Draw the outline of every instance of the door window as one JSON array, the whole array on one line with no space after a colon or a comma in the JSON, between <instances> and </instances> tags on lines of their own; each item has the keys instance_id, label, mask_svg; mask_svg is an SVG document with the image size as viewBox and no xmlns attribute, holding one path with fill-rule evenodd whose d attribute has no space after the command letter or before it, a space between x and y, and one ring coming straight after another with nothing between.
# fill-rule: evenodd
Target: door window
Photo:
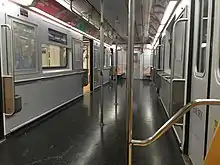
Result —
<instances>
[{"instance_id":1,"label":"door window","mask_svg":"<svg viewBox=\"0 0 220 165\"><path fill-rule=\"evenodd\" d=\"M205 73L205 68L206 56L207 38L207 34L208 16L208 0L201 0L200 3L199 20L199 28L198 43L198 47L196 68L198 73Z\"/></svg>"},{"instance_id":2,"label":"door window","mask_svg":"<svg viewBox=\"0 0 220 165\"><path fill-rule=\"evenodd\" d=\"M27 25L14 21L13 22L13 31L14 37L13 35L14 49L14 65L15 71L30 70L36 70L36 61L37 63L36 56L37 58L36 49L37 45L36 40L36 28L32 26Z\"/></svg>"},{"instance_id":3,"label":"door window","mask_svg":"<svg viewBox=\"0 0 220 165\"><path fill-rule=\"evenodd\" d=\"M73 60L73 68L76 69L83 69L83 45L82 41L76 40L77 39L72 39L72 44Z\"/></svg>"},{"instance_id":4,"label":"door window","mask_svg":"<svg viewBox=\"0 0 220 165\"><path fill-rule=\"evenodd\" d=\"M104 67L107 68L111 66L111 54L109 50L107 48L105 51L105 56L104 54L105 58L105 62L104 60L105 64L104 62Z\"/></svg>"},{"instance_id":5,"label":"door window","mask_svg":"<svg viewBox=\"0 0 220 165\"><path fill-rule=\"evenodd\" d=\"M96 68L100 68L100 54L99 47L95 46L94 49L94 67Z\"/></svg>"}]
</instances>

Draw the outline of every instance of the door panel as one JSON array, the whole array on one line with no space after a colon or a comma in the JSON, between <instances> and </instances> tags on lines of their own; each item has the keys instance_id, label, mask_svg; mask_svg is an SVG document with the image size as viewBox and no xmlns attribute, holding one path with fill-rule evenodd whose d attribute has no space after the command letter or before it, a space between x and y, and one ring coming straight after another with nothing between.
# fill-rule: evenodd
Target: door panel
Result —
<instances>
[{"instance_id":1,"label":"door panel","mask_svg":"<svg viewBox=\"0 0 220 165\"><path fill-rule=\"evenodd\" d=\"M219 49L220 42L219 38L220 34L220 28L219 30L220 24L219 18L220 10L220 2L219 0L215 0L215 5L213 4L215 6L214 19L214 24L213 43L213 52L211 76L210 96L210 98L215 98L219 99L220 97L220 47ZM220 107L218 106L210 106L209 110L208 127L208 131L207 148L209 148L209 145L212 139L215 128L218 123L219 123L220 119Z\"/></svg>"},{"instance_id":2,"label":"door panel","mask_svg":"<svg viewBox=\"0 0 220 165\"><path fill-rule=\"evenodd\" d=\"M0 63L0 74L1 72L0 79L0 139L3 139L5 134L5 121L3 113L4 115L4 105L3 107L4 102L3 99L4 101L3 94L3 90L2 85L3 87L2 80L2 69L4 66L4 62L3 64L2 58L3 54L7 53L6 52L5 47L5 45L2 45L6 43L2 41L4 41L2 37L3 37L2 32L3 34L3 29L1 29L0 34L0 56L1 54ZM6 24L5 23L5 14L3 8L5 6L1 5L0 6L0 25Z\"/></svg>"},{"instance_id":3,"label":"door panel","mask_svg":"<svg viewBox=\"0 0 220 165\"><path fill-rule=\"evenodd\" d=\"M207 98L208 78L209 61L210 41L210 33L211 27L210 29L211 23L210 18L211 14L211 10L208 10L211 4L211 0L195 0L195 24L194 33L193 56L193 60L191 92L191 100L194 100L198 98ZM194 165L199 165L203 164L203 157L205 137L206 117L206 106L200 106L195 108L190 111L190 116L189 139L189 155Z\"/></svg>"},{"instance_id":4,"label":"door panel","mask_svg":"<svg viewBox=\"0 0 220 165\"><path fill-rule=\"evenodd\" d=\"M175 34L175 44L174 42L175 50L175 60L174 65L175 67L174 72L174 76L178 78L185 78L183 77L184 63L185 48L186 32L187 34L186 22L180 22L176 25ZM187 18L187 11L184 11L181 18Z\"/></svg>"}]
</instances>

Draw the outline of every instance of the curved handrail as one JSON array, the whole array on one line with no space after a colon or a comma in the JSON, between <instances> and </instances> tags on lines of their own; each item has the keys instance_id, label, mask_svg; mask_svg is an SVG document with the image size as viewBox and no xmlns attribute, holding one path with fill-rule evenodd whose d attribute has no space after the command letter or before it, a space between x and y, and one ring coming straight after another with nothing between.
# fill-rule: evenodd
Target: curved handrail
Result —
<instances>
[{"instance_id":1,"label":"curved handrail","mask_svg":"<svg viewBox=\"0 0 220 165\"><path fill-rule=\"evenodd\" d=\"M184 114L185 114L189 111L194 107L201 105L220 105L220 99L197 99L189 103L183 107L173 116L159 129L153 135L147 139L143 140L131 140L130 144L134 146L138 146L142 147L147 146L151 144L161 137L164 133L165 133L177 122L182 118Z\"/></svg>"}]
</instances>

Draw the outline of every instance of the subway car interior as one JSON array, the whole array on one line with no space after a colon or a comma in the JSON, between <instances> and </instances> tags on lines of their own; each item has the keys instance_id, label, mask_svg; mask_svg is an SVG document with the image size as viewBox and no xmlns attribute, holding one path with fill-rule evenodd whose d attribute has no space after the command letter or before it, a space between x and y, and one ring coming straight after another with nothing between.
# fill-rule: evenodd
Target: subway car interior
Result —
<instances>
[{"instance_id":1,"label":"subway car interior","mask_svg":"<svg viewBox=\"0 0 220 165\"><path fill-rule=\"evenodd\" d=\"M0 69L1 73L0 80L0 165L6 165L220 165L220 39L220 0L67 0L0 0Z\"/></svg>"}]
</instances>

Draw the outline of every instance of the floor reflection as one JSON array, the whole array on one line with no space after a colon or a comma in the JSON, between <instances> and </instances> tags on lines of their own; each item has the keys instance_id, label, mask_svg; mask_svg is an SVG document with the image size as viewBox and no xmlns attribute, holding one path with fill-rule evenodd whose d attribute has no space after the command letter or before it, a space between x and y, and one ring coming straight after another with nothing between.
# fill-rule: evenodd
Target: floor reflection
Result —
<instances>
[{"instance_id":1,"label":"floor reflection","mask_svg":"<svg viewBox=\"0 0 220 165\"><path fill-rule=\"evenodd\" d=\"M126 91L125 79L118 82L117 100L118 105L115 104L115 90L114 86L109 88L107 84L104 88L104 127L100 127L99 121L100 105L100 89L89 95L85 95L83 99L69 106L64 110L44 122L29 130L24 130L8 139L6 142L0 145L0 164L7 165L125 165L126 155L126 116L127 112L126 105L126 99L125 95ZM166 115L158 103L157 96L153 84L150 82L134 81L134 103L133 111L134 115L133 134L135 139L142 139L149 136L157 130L166 120ZM174 136L172 131L170 131L158 141L152 145L146 148L134 148L133 157L134 165L181 165L183 164L179 150Z\"/></svg>"}]
</instances>

